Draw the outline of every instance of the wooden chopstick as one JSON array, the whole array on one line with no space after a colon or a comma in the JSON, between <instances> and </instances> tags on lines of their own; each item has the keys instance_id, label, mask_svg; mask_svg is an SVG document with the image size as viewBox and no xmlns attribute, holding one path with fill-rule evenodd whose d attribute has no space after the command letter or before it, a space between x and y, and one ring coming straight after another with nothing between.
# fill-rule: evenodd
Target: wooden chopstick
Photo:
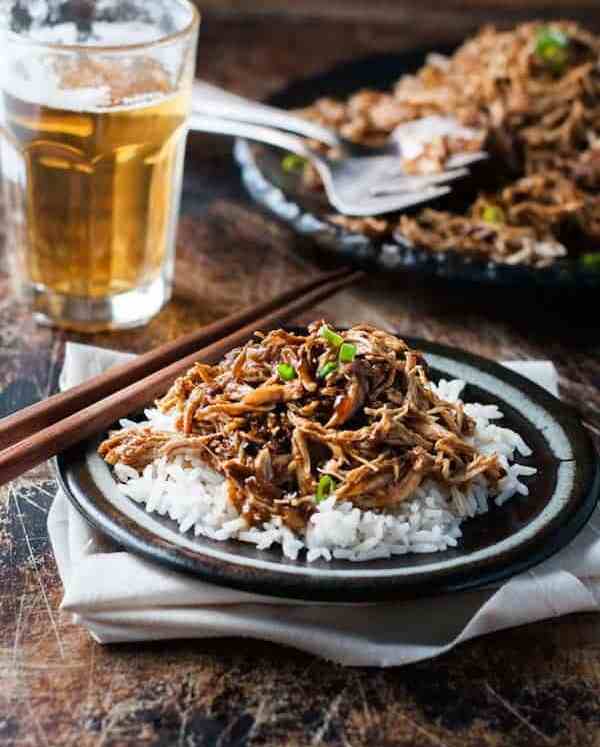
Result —
<instances>
[{"instance_id":1,"label":"wooden chopstick","mask_svg":"<svg viewBox=\"0 0 600 747\"><path fill-rule=\"evenodd\" d=\"M0 450L8 447L121 389L134 381L162 368L214 342L319 286L350 274L352 269L342 268L331 272L318 274L300 285L282 293L270 300L228 316L218 321L139 356L133 361L117 365L77 386L21 410L0 420Z\"/></svg>"},{"instance_id":2,"label":"wooden chopstick","mask_svg":"<svg viewBox=\"0 0 600 747\"><path fill-rule=\"evenodd\" d=\"M219 340L137 380L129 379L130 383L123 388L40 430L0 452L0 485L5 483L79 442L108 428L119 419L141 408L165 392L175 379L198 361L213 363L220 359L228 350L247 341L256 329L272 329L333 294L364 277L364 272L358 271L331 280L272 310ZM138 368L131 365L134 361L123 366L139 372Z\"/></svg>"}]
</instances>

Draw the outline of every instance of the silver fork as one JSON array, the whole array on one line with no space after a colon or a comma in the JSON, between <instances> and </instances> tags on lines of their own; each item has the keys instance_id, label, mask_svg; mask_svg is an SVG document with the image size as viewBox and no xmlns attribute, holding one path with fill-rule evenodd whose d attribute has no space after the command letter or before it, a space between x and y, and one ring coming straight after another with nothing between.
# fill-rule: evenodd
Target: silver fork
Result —
<instances>
[{"instance_id":1,"label":"silver fork","mask_svg":"<svg viewBox=\"0 0 600 747\"><path fill-rule=\"evenodd\" d=\"M337 159L330 159L310 147L304 138L276 129L234 120L193 113L190 119L189 130L239 137L275 146L309 160L316 168L322 180L329 202L339 212L347 216L366 217L399 211L426 201L432 200L446 194L451 190L448 186L427 185L419 189L378 196L374 195L375 188L389 178L390 171L398 161L398 156L373 156Z\"/></svg>"},{"instance_id":2,"label":"silver fork","mask_svg":"<svg viewBox=\"0 0 600 747\"><path fill-rule=\"evenodd\" d=\"M381 160L373 165L374 173L382 175L383 179L380 183L369 181L369 189L375 197L402 192L421 191L438 184L438 188L468 174L468 166L487 157L484 151L457 154L451 157L444 172L416 177L403 172L400 160L401 154L396 142L390 138L383 147L375 148L354 143L330 129L281 109L250 100L203 81L196 80L194 84L193 101L193 112L286 130L323 143L336 148L340 160L355 160L352 170L353 175L362 175L363 169L370 168L366 158L389 158L389 170L385 167L385 162Z\"/></svg>"}]
</instances>

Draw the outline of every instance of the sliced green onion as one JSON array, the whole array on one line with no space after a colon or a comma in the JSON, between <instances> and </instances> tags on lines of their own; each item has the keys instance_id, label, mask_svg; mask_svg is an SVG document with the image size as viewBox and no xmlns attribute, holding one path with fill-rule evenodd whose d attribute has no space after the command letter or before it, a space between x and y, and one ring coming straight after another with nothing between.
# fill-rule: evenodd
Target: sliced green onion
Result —
<instances>
[{"instance_id":1,"label":"sliced green onion","mask_svg":"<svg viewBox=\"0 0 600 747\"><path fill-rule=\"evenodd\" d=\"M357 353L357 349L356 346L350 343L343 343L340 348L339 357L340 362L345 363L351 363L354 359Z\"/></svg>"},{"instance_id":2,"label":"sliced green onion","mask_svg":"<svg viewBox=\"0 0 600 747\"><path fill-rule=\"evenodd\" d=\"M317 488L315 499L317 503L319 503L324 500L332 494L336 489L336 484L334 480L328 475L322 475L319 481Z\"/></svg>"},{"instance_id":3,"label":"sliced green onion","mask_svg":"<svg viewBox=\"0 0 600 747\"><path fill-rule=\"evenodd\" d=\"M569 59L569 37L564 33L558 29L551 27L546 27L539 30L537 34L535 52L538 58L541 61L556 74L560 74L564 71Z\"/></svg>"},{"instance_id":4,"label":"sliced green onion","mask_svg":"<svg viewBox=\"0 0 600 747\"><path fill-rule=\"evenodd\" d=\"M283 157L281 164L283 170L287 173L297 172L303 169L306 163L307 163L306 159L298 155L290 153Z\"/></svg>"},{"instance_id":5,"label":"sliced green onion","mask_svg":"<svg viewBox=\"0 0 600 747\"><path fill-rule=\"evenodd\" d=\"M600 271L600 252L596 252L594 253L586 253L581 256L581 262L586 268Z\"/></svg>"},{"instance_id":6,"label":"sliced green onion","mask_svg":"<svg viewBox=\"0 0 600 747\"><path fill-rule=\"evenodd\" d=\"M331 361L322 366L322 367L318 372L318 377L324 379L332 373L338 368L338 363Z\"/></svg>"},{"instance_id":7,"label":"sliced green onion","mask_svg":"<svg viewBox=\"0 0 600 747\"><path fill-rule=\"evenodd\" d=\"M505 223L505 216L504 212L500 206L490 204L485 206L482 213L482 218L486 223L497 224L501 224Z\"/></svg>"},{"instance_id":8,"label":"sliced green onion","mask_svg":"<svg viewBox=\"0 0 600 747\"><path fill-rule=\"evenodd\" d=\"M338 334L332 330L326 325L323 325L319 331L320 336L324 338L331 346L337 349L343 342L343 338Z\"/></svg>"},{"instance_id":9,"label":"sliced green onion","mask_svg":"<svg viewBox=\"0 0 600 747\"><path fill-rule=\"evenodd\" d=\"M296 369L290 364L286 363L281 363L277 365L277 372L280 378L285 381L291 381L297 377Z\"/></svg>"}]
</instances>

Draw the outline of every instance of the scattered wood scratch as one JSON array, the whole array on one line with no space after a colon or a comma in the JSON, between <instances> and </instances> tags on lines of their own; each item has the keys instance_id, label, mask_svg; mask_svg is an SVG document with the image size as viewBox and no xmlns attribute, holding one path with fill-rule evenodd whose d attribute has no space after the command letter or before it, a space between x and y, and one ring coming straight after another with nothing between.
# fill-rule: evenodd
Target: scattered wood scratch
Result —
<instances>
[{"instance_id":1,"label":"scattered wood scratch","mask_svg":"<svg viewBox=\"0 0 600 747\"><path fill-rule=\"evenodd\" d=\"M24 603L26 596L25 592L23 592L20 597L19 608L17 615L13 647L13 665L16 671L17 667L17 662L20 639L21 624L23 613Z\"/></svg>"},{"instance_id":2,"label":"scattered wood scratch","mask_svg":"<svg viewBox=\"0 0 600 747\"><path fill-rule=\"evenodd\" d=\"M51 623L56 639L61 658L65 659L65 654L61 638L59 632L47 595L43 580L36 561L22 512L18 500L18 496L13 489L12 497L25 539L30 558Z\"/></svg>"},{"instance_id":3,"label":"scattered wood scratch","mask_svg":"<svg viewBox=\"0 0 600 747\"><path fill-rule=\"evenodd\" d=\"M407 715L404 711L398 714L398 715L407 722L419 733L425 736L432 742L440 747L447 747L447 743L445 742L435 734L429 731L415 720Z\"/></svg>"},{"instance_id":4,"label":"scattered wood scratch","mask_svg":"<svg viewBox=\"0 0 600 747\"><path fill-rule=\"evenodd\" d=\"M344 691L341 691L332 701L325 715L323 722L321 726L314 735L311 744L316 745L320 744L330 725L332 718L337 714Z\"/></svg>"},{"instance_id":5,"label":"scattered wood scratch","mask_svg":"<svg viewBox=\"0 0 600 747\"><path fill-rule=\"evenodd\" d=\"M363 709L364 718L366 723L369 727L373 725L373 719L372 715L371 710L368 703L362 682L360 676L357 676L355 679L356 686L360 692Z\"/></svg>"},{"instance_id":6,"label":"scattered wood scratch","mask_svg":"<svg viewBox=\"0 0 600 747\"><path fill-rule=\"evenodd\" d=\"M87 706L91 703L94 685L95 661L96 646L93 643L90 648L90 659L88 680L88 684L86 702Z\"/></svg>"},{"instance_id":7,"label":"scattered wood scratch","mask_svg":"<svg viewBox=\"0 0 600 747\"><path fill-rule=\"evenodd\" d=\"M495 698L516 718L531 731L547 743L552 744L553 740L541 731L496 691L491 686L487 681L486 684L486 690Z\"/></svg>"},{"instance_id":8,"label":"scattered wood scratch","mask_svg":"<svg viewBox=\"0 0 600 747\"><path fill-rule=\"evenodd\" d=\"M260 700L256 709L252 726L247 736L248 743L254 737L256 732L265 719L265 714L268 710L267 702L271 699L265 695Z\"/></svg>"},{"instance_id":9,"label":"scattered wood scratch","mask_svg":"<svg viewBox=\"0 0 600 747\"><path fill-rule=\"evenodd\" d=\"M29 698L25 698L24 701L26 705L29 715L36 728L36 730L42 741L44 745L49 745L49 742L45 732L41 724L37 718L29 700Z\"/></svg>"},{"instance_id":10,"label":"scattered wood scratch","mask_svg":"<svg viewBox=\"0 0 600 747\"><path fill-rule=\"evenodd\" d=\"M32 499L25 495L22 495L21 498L34 507L42 513L46 515L48 511L45 507L41 506Z\"/></svg>"}]
</instances>

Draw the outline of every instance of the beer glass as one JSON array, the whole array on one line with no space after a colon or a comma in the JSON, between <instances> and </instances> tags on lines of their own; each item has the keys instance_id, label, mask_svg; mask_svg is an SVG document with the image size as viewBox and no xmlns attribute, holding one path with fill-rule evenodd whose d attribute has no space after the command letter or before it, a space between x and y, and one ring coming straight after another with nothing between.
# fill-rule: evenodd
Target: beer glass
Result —
<instances>
[{"instance_id":1,"label":"beer glass","mask_svg":"<svg viewBox=\"0 0 600 747\"><path fill-rule=\"evenodd\" d=\"M170 297L187 125L190 110L199 17L193 5L186 0L0 0L0 38L4 57L0 72L1 159L8 260L21 292L30 300L37 321L84 331L131 327L147 322Z\"/></svg>"}]
</instances>

